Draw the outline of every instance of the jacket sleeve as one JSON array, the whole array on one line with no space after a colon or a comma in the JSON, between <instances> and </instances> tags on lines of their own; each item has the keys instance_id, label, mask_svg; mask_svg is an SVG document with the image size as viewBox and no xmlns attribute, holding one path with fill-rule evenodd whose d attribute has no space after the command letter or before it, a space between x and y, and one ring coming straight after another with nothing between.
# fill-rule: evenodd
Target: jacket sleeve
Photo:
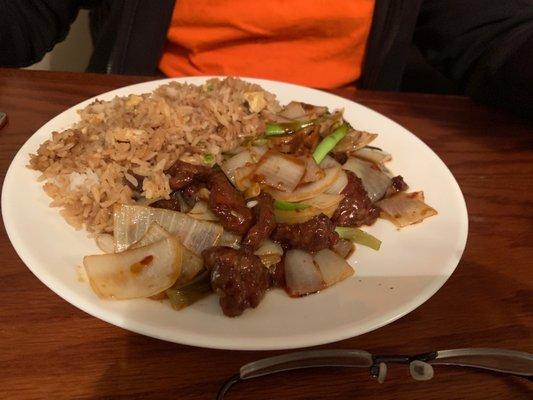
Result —
<instances>
[{"instance_id":1,"label":"jacket sleeve","mask_svg":"<svg viewBox=\"0 0 533 400\"><path fill-rule=\"evenodd\" d=\"M20 67L30 65L42 59L46 53L52 49L57 42L63 41L69 31L70 25L77 15L79 8L87 2L76 0L0 0L0 66L9 67Z\"/></svg>"},{"instance_id":2,"label":"jacket sleeve","mask_svg":"<svg viewBox=\"0 0 533 400\"><path fill-rule=\"evenodd\" d=\"M531 71L533 48L533 0L507 0L503 1L487 0L424 0L422 5L414 36L414 42L431 65L456 82L463 91L478 100L504 106L522 114L533 115L533 75Z\"/></svg>"}]
</instances>

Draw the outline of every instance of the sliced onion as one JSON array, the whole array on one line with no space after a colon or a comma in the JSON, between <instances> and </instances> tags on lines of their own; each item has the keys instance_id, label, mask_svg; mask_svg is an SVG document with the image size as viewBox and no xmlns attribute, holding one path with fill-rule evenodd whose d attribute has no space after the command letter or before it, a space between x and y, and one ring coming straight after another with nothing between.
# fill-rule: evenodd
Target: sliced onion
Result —
<instances>
[{"instance_id":1,"label":"sliced onion","mask_svg":"<svg viewBox=\"0 0 533 400\"><path fill-rule=\"evenodd\" d=\"M303 107L301 102L292 101L291 102L287 104L284 108L278 115L293 120L297 120L302 118L306 116L306 112Z\"/></svg>"},{"instance_id":2,"label":"sliced onion","mask_svg":"<svg viewBox=\"0 0 533 400\"><path fill-rule=\"evenodd\" d=\"M260 258L264 266L268 268L280 262L283 254L283 250L280 244L274 242L269 239L266 239L261 243L259 247L254 253L256 255Z\"/></svg>"},{"instance_id":3,"label":"sliced onion","mask_svg":"<svg viewBox=\"0 0 533 400\"><path fill-rule=\"evenodd\" d=\"M344 197L343 195L335 194L321 194L313 198L306 200L305 203L311 206L320 210L328 210L332 208L336 209Z\"/></svg>"},{"instance_id":4,"label":"sliced onion","mask_svg":"<svg viewBox=\"0 0 533 400\"><path fill-rule=\"evenodd\" d=\"M128 249L133 249L145 246L159 241L167 238L172 235L168 232L157 223L153 221L150 225L145 234L136 242L131 245Z\"/></svg>"},{"instance_id":5,"label":"sliced onion","mask_svg":"<svg viewBox=\"0 0 533 400\"><path fill-rule=\"evenodd\" d=\"M326 175L322 168L320 168L312 157L309 156L305 158L305 173L302 178L300 183L306 183L313 182L317 181L321 179Z\"/></svg>"},{"instance_id":6,"label":"sliced onion","mask_svg":"<svg viewBox=\"0 0 533 400\"><path fill-rule=\"evenodd\" d=\"M121 204L116 206L114 214L114 227L115 249L117 252L125 250L133 243L140 239L145 233L152 222L156 222L168 232L177 236L182 244L190 250L197 254L201 254L204 249L216 245L224 231L221 225L211 222L197 220L185 214L171 210L147 207L135 205L127 205Z\"/></svg>"},{"instance_id":7,"label":"sliced onion","mask_svg":"<svg viewBox=\"0 0 533 400\"><path fill-rule=\"evenodd\" d=\"M194 206L188 213L188 215L198 220L217 222L218 220L217 216L209 209L208 204L204 201L198 201Z\"/></svg>"},{"instance_id":8,"label":"sliced onion","mask_svg":"<svg viewBox=\"0 0 533 400\"><path fill-rule=\"evenodd\" d=\"M257 165L253 164L248 164L244 166L237 169L234 174L234 180L233 182L237 189L241 191L245 191L252 186L254 182L251 179L251 175L254 171Z\"/></svg>"},{"instance_id":9,"label":"sliced onion","mask_svg":"<svg viewBox=\"0 0 533 400\"><path fill-rule=\"evenodd\" d=\"M338 162L332 157L328 155L326 155L319 165L321 167L319 168L325 169L335 167L341 167L341 164Z\"/></svg>"},{"instance_id":10,"label":"sliced onion","mask_svg":"<svg viewBox=\"0 0 533 400\"><path fill-rule=\"evenodd\" d=\"M182 245L182 269L178 281L183 284L193 279L203 268L203 259ZM157 223L153 222L148 229L144 236L138 241L131 245L129 249L133 249L145 246L154 243L172 236L171 234L164 229Z\"/></svg>"},{"instance_id":11,"label":"sliced onion","mask_svg":"<svg viewBox=\"0 0 533 400\"><path fill-rule=\"evenodd\" d=\"M307 252L296 249L286 251L285 262L285 277L288 295L295 297L302 296L319 291L325 287L321 274L313 261L313 257Z\"/></svg>"},{"instance_id":12,"label":"sliced onion","mask_svg":"<svg viewBox=\"0 0 533 400\"><path fill-rule=\"evenodd\" d=\"M107 234L100 234L96 236L95 241L99 249L105 253L114 253L114 240L113 235Z\"/></svg>"},{"instance_id":13,"label":"sliced onion","mask_svg":"<svg viewBox=\"0 0 533 400\"><path fill-rule=\"evenodd\" d=\"M347 278L352 275L354 272L351 266L347 263L345 259L330 249L322 249L314 255L314 260L318 267L322 276L324 282L326 286L330 286Z\"/></svg>"},{"instance_id":14,"label":"sliced onion","mask_svg":"<svg viewBox=\"0 0 533 400\"><path fill-rule=\"evenodd\" d=\"M374 140L377 136L379 135L363 131L353 130L348 132L344 138L336 145L333 151L351 154L356 151L364 147Z\"/></svg>"},{"instance_id":15,"label":"sliced onion","mask_svg":"<svg viewBox=\"0 0 533 400\"><path fill-rule=\"evenodd\" d=\"M316 216L324 213L327 217L331 218L335 212L336 208L324 209L320 209L313 207L309 207L309 208L297 210L279 210L275 209L274 211L276 222L281 223L294 224L307 222Z\"/></svg>"},{"instance_id":16,"label":"sliced onion","mask_svg":"<svg viewBox=\"0 0 533 400\"><path fill-rule=\"evenodd\" d=\"M338 178L337 178L333 184L325 193L330 194L338 194L342 193L342 192L348 183L348 178L346 173L343 169L339 174Z\"/></svg>"},{"instance_id":17,"label":"sliced onion","mask_svg":"<svg viewBox=\"0 0 533 400\"><path fill-rule=\"evenodd\" d=\"M344 169L349 170L356 174L360 178L369 198L373 202L380 200L385 194L392 183L391 179L378 167L374 164L352 157L351 156L343 166Z\"/></svg>"},{"instance_id":18,"label":"sliced onion","mask_svg":"<svg viewBox=\"0 0 533 400\"><path fill-rule=\"evenodd\" d=\"M324 169L325 174L324 178L318 181L304 184L299 186L292 192L284 192L276 190L270 190L269 192L275 199L296 202L312 198L327 191L334 183L341 171L341 167L336 167L332 168Z\"/></svg>"},{"instance_id":19,"label":"sliced onion","mask_svg":"<svg viewBox=\"0 0 533 400\"><path fill-rule=\"evenodd\" d=\"M404 227L409 225L418 223L429 217L437 214L436 210L426 204L424 200L423 192L405 193L407 192L400 192L390 197L382 200L377 203L382 212L382 217L389 220L399 227Z\"/></svg>"},{"instance_id":20,"label":"sliced onion","mask_svg":"<svg viewBox=\"0 0 533 400\"><path fill-rule=\"evenodd\" d=\"M340 239L332 246L332 250L340 256L346 259L355 251L355 246L353 242L349 240L344 239Z\"/></svg>"},{"instance_id":21,"label":"sliced onion","mask_svg":"<svg viewBox=\"0 0 533 400\"><path fill-rule=\"evenodd\" d=\"M249 148L250 155L252 159L253 162L256 163L261 159L268 150L268 146L255 146Z\"/></svg>"},{"instance_id":22,"label":"sliced onion","mask_svg":"<svg viewBox=\"0 0 533 400\"><path fill-rule=\"evenodd\" d=\"M274 213L277 223L286 223L290 224L303 223L322 213L331 218L344 196L340 195L321 194L311 199L306 200L301 204L305 204L307 208L296 208L288 210L284 209L274 208Z\"/></svg>"},{"instance_id":23,"label":"sliced onion","mask_svg":"<svg viewBox=\"0 0 533 400\"><path fill-rule=\"evenodd\" d=\"M224 230L224 231L217 244L217 245L224 246L233 247L231 248L239 249L240 248L241 236L238 235L232 232Z\"/></svg>"},{"instance_id":24,"label":"sliced onion","mask_svg":"<svg viewBox=\"0 0 533 400\"><path fill-rule=\"evenodd\" d=\"M176 237L170 237L153 244L135 249L125 251L121 253L88 256L84 258L83 262L92 288L99 297L106 298L125 299L142 298L155 295L171 287L180 275L182 263L182 248Z\"/></svg>"},{"instance_id":25,"label":"sliced onion","mask_svg":"<svg viewBox=\"0 0 533 400\"><path fill-rule=\"evenodd\" d=\"M243 167L248 164L253 162L251 154L248 150L243 150L234 156L225 161L220 164L222 170L233 184L235 184L235 171L238 169Z\"/></svg>"},{"instance_id":26,"label":"sliced onion","mask_svg":"<svg viewBox=\"0 0 533 400\"><path fill-rule=\"evenodd\" d=\"M305 172L305 163L300 159L280 153L271 152L265 155L258 164L253 174L256 181L281 191L288 192L292 192L301 180Z\"/></svg>"},{"instance_id":27,"label":"sliced onion","mask_svg":"<svg viewBox=\"0 0 533 400\"><path fill-rule=\"evenodd\" d=\"M260 245L254 252L255 255L259 256L275 254L280 256L283 255L283 250L280 244L273 241L269 239L265 239Z\"/></svg>"},{"instance_id":28,"label":"sliced onion","mask_svg":"<svg viewBox=\"0 0 533 400\"><path fill-rule=\"evenodd\" d=\"M381 165L391 160L392 158L390 154L378 149L366 147L364 147L352 153L353 156L376 164Z\"/></svg>"}]
</instances>

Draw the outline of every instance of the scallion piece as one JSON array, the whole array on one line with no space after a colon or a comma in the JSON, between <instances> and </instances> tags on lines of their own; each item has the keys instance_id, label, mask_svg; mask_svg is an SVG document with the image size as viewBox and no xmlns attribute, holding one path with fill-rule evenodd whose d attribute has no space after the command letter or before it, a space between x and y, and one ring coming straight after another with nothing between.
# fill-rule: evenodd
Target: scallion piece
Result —
<instances>
[{"instance_id":1,"label":"scallion piece","mask_svg":"<svg viewBox=\"0 0 533 400\"><path fill-rule=\"evenodd\" d=\"M280 210L284 210L288 211L293 210L301 210L310 207L310 205L301 203L296 203L280 200L274 200L273 204L276 209Z\"/></svg>"},{"instance_id":2,"label":"scallion piece","mask_svg":"<svg viewBox=\"0 0 533 400\"><path fill-rule=\"evenodd\" d=\"M212 164L215 160L214 156L212 154L208 153L207 153L203 155L203 162L206 164Z\"/></svg>"},{"instance_id":3,"label":"scallion piece","mask_svg":"<svg viewBox=\"0 0 533 400\"><path fill-rule=\"evenodd\" d=\"M353 227L339 227L341 226L335 228L335 230L339 235L342 239L346 239L370 248L374 250L379 250L381 245L381 241L372 235L363 231L363 230Z\"/></svg>"},{"instance_id":4,"label":"scallion piece","mask_svg":"<svg viewBox=\"0 0 533 400\"><path fill-rule=\"evenodd\" d=\"M332 133L324 138L318 145L313 153L313 157L316 163L319 164L337 144L341 140L345 137L348 131L348 125L344 123L339 127Z\"/></svg>"},{"instance_id":5,"label":"scallion piece","mask_svg":"<svg viewBox=\"0 0 533 400\"><path fill-rule=\"evenodd\" d=\"M165 291L173 308L177 310L180 310L190 305L212 293L212 290L210 284L209 279L207 274L203 274L184 286L178 287L173 286Z\"/></svg>"}]
</instances>

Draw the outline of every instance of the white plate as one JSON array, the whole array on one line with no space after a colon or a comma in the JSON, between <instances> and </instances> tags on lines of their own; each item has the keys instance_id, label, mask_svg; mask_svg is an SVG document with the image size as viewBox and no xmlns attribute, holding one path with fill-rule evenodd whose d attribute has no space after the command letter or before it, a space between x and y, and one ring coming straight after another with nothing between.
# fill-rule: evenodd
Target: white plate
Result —
<instances>
[{"instance_id":1,"label":"white plate","mask_svg":"<svg viewBox=\"0 0 533 400\"><path fill-rule=\"evenodd\" d=\"M52 131L65 129L78 119L76 111L94 100L90 99L58 115L31 136L14 158L5 178L2 194L2 213L7 233L18 254L31 271L54 292L75 306L94 316L113 324L138 333L178 343L214 348L249 350L295 348L323 344L359 335L387 324L410 312L430 298L451 275L459 261L466 243L468 223L466 207L460 188L448 169L432 150L410 132L387 118L365 107L340 97L320 91L289 84L257 79L247 79L276 94L281 103L297 100L333 108L344 108L346 119L359 129L380 133L374 145L382 147L394 156L389 168L396 174L401 174L413 190L424 190L427 202L440 213L420 224L399 231L389 222L381 220L367 230L384 241L380 251L376 252L360 246L350 261L357 271L354 276L320 293L299 299L291 299L281 290L271 290L256 309L248 310L240 317L231 319L223 316L213 295L180 312L175 311L167 304L149 300L111 301L100 300L80 278L82 256L99 252L84 231L75 231L62 220L57 209L47 207L50 201L36 181L37 173L26 168L29 153L37 150L39 144L48 139ZM151 91L168 80L161 80L129 86L100 95L98 99L108 100L114 97ZM176 80L199 84L207 78L196 77Z\"/></svg>"}]
</instances>

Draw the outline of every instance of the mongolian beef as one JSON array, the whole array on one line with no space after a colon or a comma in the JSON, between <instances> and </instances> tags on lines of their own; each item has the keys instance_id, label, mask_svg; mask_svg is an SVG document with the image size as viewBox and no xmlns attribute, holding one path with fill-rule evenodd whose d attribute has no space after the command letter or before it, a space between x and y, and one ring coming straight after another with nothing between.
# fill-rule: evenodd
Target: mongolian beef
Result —
<instances>
[{"instance_id":1,"label":"mongolian beef","mask_svg":"<svg viewBox=\"0 0 533 400\"><path fill-rule=\"evenodd\" d=\"M369 145L377 135L354 129L343 117L343 112L293 101L283 108L272 104L273 95L264 94L255 86L253 93L260 93L259 99L246 92L241 97L242 123L253 119L255 132L249 133L214 153L208 152L209 136L200 153L178 153L173 161L159 162L157 168L165 164L161 174L166 191L147 190L156 178L147 171L115 161L123 170L124 192L114 203L110 222L101 221L102 230L94 229L98 245L106 254L84 257L84 265L93 290L102 298L126 299L147 297L168 298L175 309L182 309L212 293L217 295L223 313L231 318L240 315L248 308L255 308L271 287L281 287L293 298L318 292L353 275L353 270L346 260L355 251L355 243L377 250L382 242L359 228L373 224L380 217L389 220L399 228L420 222L437 212L424 203L423 192L408 192L408 186L401 176L394 176L384 164L392 158L387 152ZM32 167L39 169L41 164L60 156L47 150L35 155ZM220 84L217 80L206 96L213 96ZM216 133L229 128L221 121ZM82 132L73 131L68 137L78 137ZM95 204L96 215L103 210ZM86 220L87 228L94 221Z\"/></svg>"}]
</instances>

